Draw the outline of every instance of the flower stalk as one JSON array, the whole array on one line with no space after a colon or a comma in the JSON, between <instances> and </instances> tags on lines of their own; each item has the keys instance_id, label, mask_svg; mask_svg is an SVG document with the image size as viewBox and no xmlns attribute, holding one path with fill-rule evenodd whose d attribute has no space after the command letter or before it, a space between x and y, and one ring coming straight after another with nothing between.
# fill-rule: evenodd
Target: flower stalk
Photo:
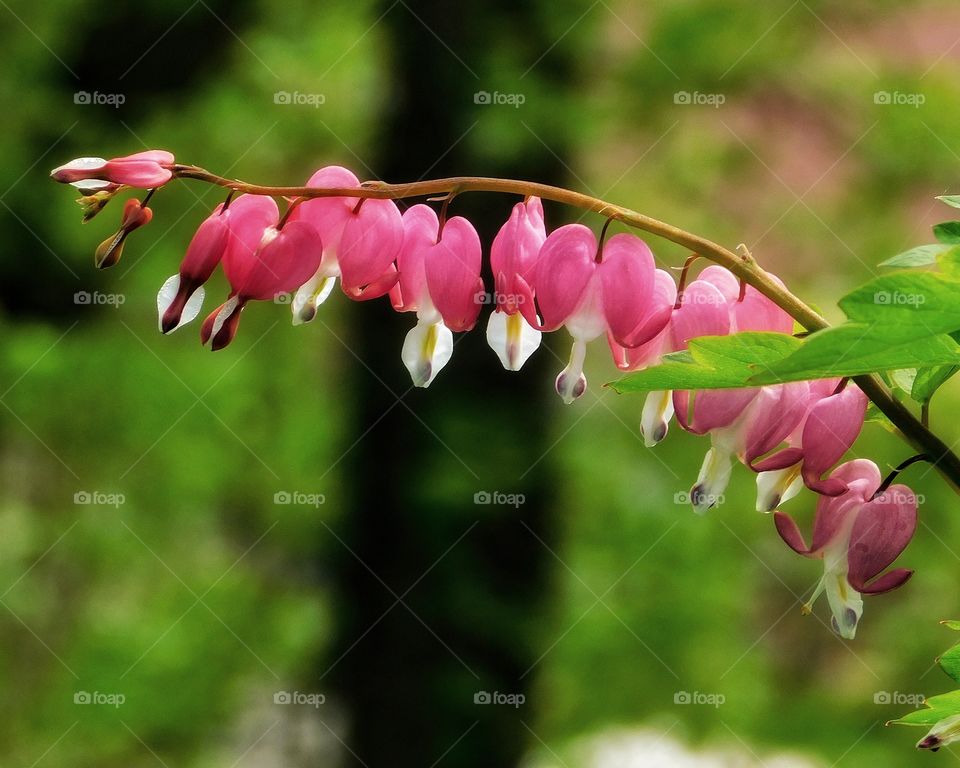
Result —
<instances>
[{"instance_id":1,"label":"flower stalk","mask_svg":"<svg viewBox=\"0 0 960 768\"><path fill-rule=\"evenodd\" d=\"M810 333L830 326L825 318L770 276L748 252L739 254L706 238L633 210L575 191L531 181L485 177L453 177L405 183L365 182L358 187L295 187L257 185L219 176L196 166L177 164L172 167L173 178L192 179L223 187L233 192L282 198L356 197L394 200L439 195L453 196L469 192L486 192L512 194L524 198L535 196L595 213L678 244L698 255L724 267L745 283L753 287L785 311ZM960 458L925 423L894 397L877 375L865 375L853 378L857 385L899 431L904 440L917 451L930 457L931 463L956 492L960 495Z\"/></svg>"}]
</instances>

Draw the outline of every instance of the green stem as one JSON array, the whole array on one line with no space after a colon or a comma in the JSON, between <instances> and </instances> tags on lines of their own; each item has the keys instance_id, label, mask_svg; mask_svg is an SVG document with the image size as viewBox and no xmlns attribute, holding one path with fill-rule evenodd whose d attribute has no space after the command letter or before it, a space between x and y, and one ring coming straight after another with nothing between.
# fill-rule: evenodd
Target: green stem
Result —
<instances>
[{"instance_id":1,"label":"green stem","mask_svg":"<svg viewBox=\"0 0 960 768\"><path fill-rule=\"evenodd\" d=\"M769 298L811 332L828 327L828 322L812 308L777 282L747 253L740 255L705 238L619 205L564 188L529 181L484 177L455 177L394 184L370 180L355 188L275 187L250 184L221 177L195 166L177 165L174 169L175 176L210 183L243 193L276 197L346 197L396 199L465 192L491 192L517 195L523 198L534 196L586 210L666 239L722 266ZM926 454L935 467L956 492L960 495L960 458L892 394L876 375L854 376L854 381L898 429L903 437L917 452Z\"/></svg>"}]
</instances>

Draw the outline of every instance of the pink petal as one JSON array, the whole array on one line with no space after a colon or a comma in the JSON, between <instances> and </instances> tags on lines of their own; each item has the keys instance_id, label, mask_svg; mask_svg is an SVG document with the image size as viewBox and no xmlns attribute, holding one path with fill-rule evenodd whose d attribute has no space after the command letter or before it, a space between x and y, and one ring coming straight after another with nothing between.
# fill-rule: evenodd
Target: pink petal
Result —
<instances>
[{"instance_id":1,"label":"pink petal","mask_svg":"<svg viewBox=\"0 0 960 768\"><path fill-rule=\"evenodd\" d=\"M174 157L171 153L159 150L153 150L124 157L109 160L102 171L96 176L117 184L121 184L141 188L151 188L160 186L172 178L172 173L168 166L173 165Z\"/></svg>"},{"instance_id":2,"label":"pink petal","mask_svg":"<svg viewBox=\"0 0 960 768\"><path fill-rule=\"evenodd\" d=\"M807 382L795 382L786 384L762 388L751 406L750 421L746 436L745 462L751 466L754 460L774 449L792 433L805 415L809 398L809 386Z\"/></svg>"},{"instance_id":3,"label":"pink petal","mask_svg":"<svg viewBox=\"0 0 960 768\"><path fill-rule=\"evenodd\" d=\"M427 205L417 204L407 209L402 216L403 230L403 242L397 258L397 269L399 273L399 281L393 291L394 307L399 311L417 311L428 297L426 279L424 268L425 256L436 243L439 227L439 220L434 210Z\"/></svg>"},{"instance_id":4,"label":"pink petal","mask_svg":"<svg viewBox=\"0 0 960 768\"><path fill-rule=\"evenodd\" d=\"M792 317L768 298L752 287L748 285L745 290L744 299L734 304L734 323L736 332L757 331L778 332L792 335L794 322ZM782 282L775 278L773 279L782 286Z\"/></svg>"},{"instance_id":5,"label":"pink petal","mask_svg":"<svg viewBox=\"0 0 960 768\"><path fill-rule=\"evenodd\" d=\"M453 217L445 223L441 241L428 251L423 265L430 297L449 329L456 332L469 330L474 326L482 305L483 285L480 276L482 257L481 246L478 234L470 222L461 217Z\"/></svg>"},{"instance_id":6,"label":"pink petal","mask_svg":"<svg viewBox=\"0 0 960 768\"><path fill-rule=\"evenodd\" d=\"M871 579L878 575L900 555L912 538L917 524L917 499L911 490L903 485L893 485L879 497L862 505L853 525L848 552L848 581L859 591Z\"/></svg>"},{"instance_id":7,"label":"pink petal","mask_svg":"<svg viewBox=\"0 0 960 768\"><path fill-rule=\"evenodd\" d=\"M859 588L851 583L851 585L861 593L875 595L887 592L902 586L913 575L914 571L909 569L898 568L890 571L876 578L868 584L860 584Z\"/></svg>"},{"instance_id":8,"label":"pink petal","mask_svg":"<svg viewBox=\"0 0 960 768\"><path fill-rule=\"evenodd\" d=\"M279 214L276 202L271 197L252 195L242 195L232 201L228 207L230 232L228 245L222 260L224 271L232 288L236 291L243 282L247 272L256 261L256 256L261 240L266 229L278 224Z\"/></svg>"},{"instance_id":9,"label":"pink petal","mask_svg":"<svg viewBox=\"0 0 960 768\"><path fill-rule=\"evenodd\" d=\"M525 202L518 203L513 207L510 217L498 232L491 247L490 260L492 270L496 277L496 304L510 314L517 310L515 298L518 292L515 279L520 276L527 283L532 280L541 248L546 238L542 203L538 197L531 197Z\"/></svg>"},{"instance_id":10,"label":"pink petal","mask_svg":"<svg viewBox=\"0 0 960 768\"><path fill-rule=\"evenodd\" d=\"M229 223L231 215L230 209L223 213L221 203L210 216L201 223L189 244L179 270L182 279L188 279L199 285L207 281L225 254L229 239Z\"/></svg>"},{"instance_id":11,"label":"pink petal","mask_svg":"<svg viewBox=\"0 0 960 768\"><path fill-rule=\"evenodd\" d=\"M242 284L236 288L238 296L245 300L271 300L280 294L295 290L313 276L319 265L322 253L322 245L315 229L303 221L288 221L274 237L263 244L258 252L254 263L246 273Z\"/></svg>"},{"instance_id":12,"label":"pink petal","mask_svg":"<svg viewBox=\"0 0 960 768\"><path fill-rule=\"evenodd\" d=\"M212 351L217 351L229 345L235 337L238 329L241 313L244 306L243 302L229 301L216 309L207 317L201 327L201 341L204 346L210 341ZM230 314L224 319L222 324L216 332L213 331L215 322L220 314L230 304Z\"/></svg>"},{"instance_id":13,"label":"pink petal","mask_svg":"<svg viewBox=\"0 0 960 768\"><path fill-rule=\"evenodd\" d=\"M804 452L803 476L805 484L813 490L834 495L844 491L842 483L821 481L821 476L843 456L856 439L862 428L866 412L867 398L859 388L851 383L839 393L822 399L810 409L803 429L801 446ZM834 475L833 480L839 479Z\"/></svg>"},{"instance_id":14,"label":"pink petal","mask_svg":"<svg viewBox=\"0 0 960 768\"><path fill-rule=\"evenodd\" d=\"M759 388L738 388L736 389L701 390L694 392L693 418L690 424L682 427L696 434L705 434L713 430L729 426L740 417L758 394Z\"/></svg>"},{"instance_id":15,"label":"pink petal","mask_svg":"<svg viewBox=\"0 0 960 768\"><path fill-rule=\"evenodd\" d=\"M796 552L805 556L810 554L811 550L807 546L802 534L792 517L780 511L774 511L774 520L778 533L787 545Z\"/></svg>"},{"instance_id":16,"label":"pink petal","mask_svg":"<svg viewBox=\"0 0 960 768\"><path fill-rule=\"evenodd\" d=\"M828 544L837 533L841 531L848 514L856 512L876 490L881 482L880 471L871 460L858 459L841 464L831 475L831 479L843 485L847 490L838 496L822 495L818 501L814 524L812 549L818 551Z\"/></svg>"},{"instance_id":17,"label":"pink petal","mask_svg":"<svg viewBox=\"0 0 960 768\"><path fill-rule=\"evenodd\" d=\"M740 292L740 284L738 279L727 269L718 265L711 264L703 269L698 277L698 280L709 283L721 292L728 303L732 304L738 300Z\"/></svg>"},{"instance_id":18,"label":"pink petal","mask_svg":"<svg viewBox=\"0 0 960 768\"><path fill-rule=\"evenodd\" d=\"M772 471L786 468L795 464L801 461L803 457L803 453L800 448L788 447L764 459L752 463L751 468L756 472Z\"/></svg>"},{"instance_id":19,"label":"pink petal","mask_svg":"<svg viewBox=\"0 0 960 768\"><path fill-rule=\"evenodd\" d=\"M302 220L312 225L321 236L325 253L334 254L338 252L343 229L359 199L350 197L321 197L311 199L299 204L291 214L290 220ZM359 187L360 183L356 176L346 168L335 166L327 166L314 173L307 182L305 186L320 188L350 188Z\"/></svg>"},{"instance_id":20,"label":"pink petal","mask_svg":"<svg viewBox=\"0 0 960 768\"><path fill-rule=\"evenodd\" d=\"M593 232L583 224L569 224L554 230L546 239L540 251L533 288L543 320L542 330L557 330L578 308L597 266L595 261L597 242ZM525 315L529 323L531 318Z\"/></svg>"},{"instance_id":21,"label":"pink petal","mask_svg":"<svg viewBox=\"0 0 960 768\"><path fill-rule=\"evenodd\" d=\"M647 340L661 329L651 329L654 333L637 341L630 336L645 319L655 290L655 263L653 255L646 243L634 235L623 233L609 238L603 246L602 260L597 269L601 281L603 310L607 325L615 340L627 346L632 346ZM669 317L669 312L663 320L663 326Z\"/></svg>"},{"instance_id":22,"label":"pink petal","mask_svg":"<svg viewBox=\"0 0 960 768\"><path fill-rule=\"evenodd\" d=\"M698 280L688 285L683 294L681 307L673 312L670 322L672 333L673 348L677 350L686 349L690 339L702 336L723 336L730 332L730 312L728 303L722 292L710 282Z\"/></svg>"},{"instance_id":23,"label":"pink petal","mask_svg":"<svg viewBox=\"0 0 960 768\"><path fill-rule=\"evenodd\" d=\"M404 231L402 217L395 203L391 200L370 198L365 200L357 213L351 213L343 229L338 256L344 290L360 288L381 278L398 256L403 240Z\"/></svg>"}]
</instances>

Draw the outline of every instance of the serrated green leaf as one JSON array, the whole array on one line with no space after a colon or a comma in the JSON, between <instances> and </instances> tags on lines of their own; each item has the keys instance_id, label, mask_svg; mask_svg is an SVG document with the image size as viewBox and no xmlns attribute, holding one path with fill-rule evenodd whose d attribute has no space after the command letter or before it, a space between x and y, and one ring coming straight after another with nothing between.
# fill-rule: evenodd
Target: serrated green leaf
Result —
<instances>
[{"instance_id":1,"label":"serrated green leaf","mask_svg":"<svg viewBox=\"0 0 960 768\"><path fill-rule=\"evenodd\" d=\"M941 201L951 206L956 208L960 208L960 195L945 195L941 196L937 196L936 199Z\"/></svg>"},{"instance_id":2,"label":"serrated green leaf","mask_svg":"<svg viewBox=\"0 0 960 768\"><path fill-rule=\"evenodd\" d=\"M930 266L936 263L938 255L946 250L947 246L940 244L929 244L915 247L892 257L880 263L880 267L893 267L908 268Z\"/></svg>"},{"instance_id":3,"label":"serrated green leaf","mask_svg":"<svg viewBox=\"0 0 960 768\"><path fill-rule=\"evenodd\" d=\"M934 225L933 230L934 235L939 242L951 245L960 244L960 221L950 221Z\"/></svg>"},{"instance_id":4,"label":"serrated green leaf","mask_svg":"<svg viewBox=\"0 0 960 768\"><path fill-rule=\"evenodd\" d=\"M910 392L913 399L920 403L929 402L936 390L960 370L960 366L947 364L918 369Z\"/></svg>"},{"instance_id":5,"label":"serrated green leaf","mask_svg":"<svg viewBox=\"0 0 960 768\"><path fill-rule=\"evenodd\" d=\"M960 642L952 647L939 658L938 662L942 670L955 681L960 683Z\"/></svg>"}]
</instances>

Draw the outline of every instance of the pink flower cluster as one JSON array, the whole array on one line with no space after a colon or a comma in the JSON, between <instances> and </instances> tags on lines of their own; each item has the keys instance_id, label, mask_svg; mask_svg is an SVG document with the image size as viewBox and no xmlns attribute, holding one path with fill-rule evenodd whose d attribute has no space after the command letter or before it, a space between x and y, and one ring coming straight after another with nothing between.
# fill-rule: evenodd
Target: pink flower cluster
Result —
<instances>
[{"instance_id":1,"label":"pink flower cluster","mask_svg":"<svg viewBox=\"0 0 960 768\"><path fill-rule=\"evenodd\" d=\"M415 312L417 322L407 335L400 355L416 387L427 387L452 357L453 333L472 330L485 303L492 303L485 336L506 370L518 371L539 346L543 333L565 328L573 340L569 362L556 378L556 390L566 404L584 395L587 384L583 370L588 342L605 337L617 368L632 371L657 363L664 354L685 350L692 339L751 331L792 334L793 319L764 295L719 266L709 266L679 294L673 276L657 267L649 246L631 233L598 238L587 226L572 223L547 232L541 201L534 196L516 204L493 241L490 253L494 290L491 301L481 277L484 250L474 226L462 216L445 219L424 203L400 210L393 200L355 197L319 197L292 201L283 217L272 197L244 194L219 205L199 227L177 272L164 283L157 298L161 332L170 333L199 315L205 284L220 264L230 285L229 296L201 323L201 340L217 351L235 338L242 310L250 301L271 301L292 292L293 324L310 322L339 279L342 292L355 301L388 296L396 312ZM877 465L858 459L833 469L860 434L868 401L861 390L846 380L834 379L737 389L649 393L642 409L641 432L648 447L663 440L674 415L682 430L710 437L711 444L689 499L701 514L722 500L735 461L757 474L757 509L770 513L805 487L821 495L810 548L791 519L777 512L777 529L791 549L824 560L824 576L816 594L826 591L838 633L852 638L862 609L861 593L879 593L903 584L911 572L900 569L878 576L904 549L916 525L916 497L902 485L883 490ZM117 159L81 158L53 171L54 178L94 193L129 186L153 189L172 178L173 155L152 151ZM308 188L358 189L360 181L346 168L329 166L310 176ZM122 233L150 220L149 209L130 206Z\"/></svg>"}]
</instances>

